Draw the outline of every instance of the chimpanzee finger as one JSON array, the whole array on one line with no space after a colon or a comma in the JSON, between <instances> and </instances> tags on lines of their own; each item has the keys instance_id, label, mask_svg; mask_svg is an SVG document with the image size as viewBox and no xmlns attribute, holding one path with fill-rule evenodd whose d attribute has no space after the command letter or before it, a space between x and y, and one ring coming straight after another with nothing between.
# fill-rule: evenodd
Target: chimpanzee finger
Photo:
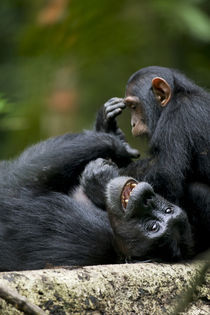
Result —
<instances>
[{"instance_id":1,"label":"chimpanzee finger","mask_svg":"<svg viewBox=\"0 0 210 315\"><path fill-rule=\"evenodd\" d=\"M104 111L106 116L109 112L110 112L116 109L117 108L125 109L124 108L126 107L124 103L125 102L122 102L121 98L120 100L106 103L104 105Z\"/></svg>"},{"instance_id":2,"label":"chimpanzee finger","mask_svg":"<svg viewBox=\"0 0 210 315\"><path fill-rule=\"evenodd\" d=\"M134 158L138 158L140 155L140 154L138 150L131 147L130 146L130 145L126 143L125 146L126 150L130 156L130 157Z\"/></svg>"},{"instance_id":3,"label":"chimpanzee finger","mask_svg":"<svg viewBox=\"0 0 210 315\"><path fill-rule=\"evenodd\" d=\"M104 106L105 108L110 106L111 105L119 103L124 101L124 99L122 98L115 97L110 99L104 104Z\"/></svg>"},{"instance_id":4,"label":"chimpanzee finger","mask_svg":"<svg viewBox=\"0 0 210 315\"><path fill-rule=\"evenodd\" d=\"M124 109L125 108L125 104L121 102L119 103L110 105L105 108L105 111L106 115L111 112L112 112L116 109L121 108L119 109Z\"/></svg>"},{"instance_id":5,"label":"chimpanzee finger","mask_svg":"<svg viewBox=\"0 0 210 315\"><path fill-rule=\"evenodd\" d=\"M116 117L121 114L122 110L121 108L118 108L114 110L115 111L109 112L107 115L106 113L106 118L107 120L112 119Z\"/></svg>"}]
</instances>

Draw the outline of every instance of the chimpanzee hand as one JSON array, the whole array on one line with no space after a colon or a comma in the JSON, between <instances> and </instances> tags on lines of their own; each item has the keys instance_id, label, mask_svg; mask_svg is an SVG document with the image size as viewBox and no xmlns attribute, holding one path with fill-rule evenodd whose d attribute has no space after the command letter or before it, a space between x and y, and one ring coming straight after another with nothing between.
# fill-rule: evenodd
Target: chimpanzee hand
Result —
<instances>
[{"instance_id":1,"label":"chimpanzee hand","mask_svg":"<svg viewBox=\"0 0 210 315\"><path fill-rule=\"evenodd\" d=\"M126 141L122 140L121 141L124 145L124 147L128 155L132 158L137 158L141 155L140 154L138 150L131 147Z\"/></svg>"},{"instance_id":2,"label":"chimpanzee hand","mask_svg":"<svg viewBox=\"0 0 210 315\"><path fill-rule=\"evenodd\" d=\"M112 179L118 176L119 176L119 170L116 164L108 160L102 159L103 158L99 158L95 160L88 163L85 169L82 174L80 181L80 183L84 192L87 196L94 204L100 208L105 209L105 192L107 183Z\"/></svg>"},{"instance_id":3,"label":"chimpanzee hand","mask_svg":"<svg viewBox=\"0 0 210 315\"><path fill-rule=\"evenodd\" d=\"M110 158L119 166L117 167L124 167L128 165L131 161L132 158L136 158L140 155L138 150L131 148L129 144L124 140L122 140L117 136L115 136L111 134L109 134L112 140L111 151L109 155L107 156Z\"/></svg>"},{"instance_id":4,"label":"chimpanzee hand","mask_svg":"<svg viewBox=\"0 0 210 315\"><path fill-rule=\"evenodd\" d=\"M108 124L111 120L115 119L122 111L125 107L124 99L123 98L119 98L115 97L107 101L104 105L104 118Z\"/></svg>"},{"instance_id":5,"label":"chimpanzee hand","mask_svg":"<svg viewBox=\"0 0 210 315\"><path fill-rule=\"evenodd\" d=\"M125 105L123 99L121 98L114 97L106 102L102 108L99 111L96 119L95 128L96 131L102 131L108 133L112 133L114 134L121 140L124 145L124 147L129 155L133 158L135 158L139 157L139 152L135 149L131 148L129 144L126 142L124 134L120 128L118 126L115 118L120 114L125 107Z\"/></svg>"},{"instance_id":6,"label":"chimpanzee hand","mask_svg":"<svg viewBox=\"0 0 210 315\"><path fill-rule=\"evenodd\" d=\"M95 126L95 130L98 131L103 131L109 133L113 133L117 135L122 139L126 139L123 133L119 128L118 126L115 118L120 114L125 107L125 105L122 98L120 98L114 97L107 101L99 111L97 115Z\"/></svg>"}]
</instances>

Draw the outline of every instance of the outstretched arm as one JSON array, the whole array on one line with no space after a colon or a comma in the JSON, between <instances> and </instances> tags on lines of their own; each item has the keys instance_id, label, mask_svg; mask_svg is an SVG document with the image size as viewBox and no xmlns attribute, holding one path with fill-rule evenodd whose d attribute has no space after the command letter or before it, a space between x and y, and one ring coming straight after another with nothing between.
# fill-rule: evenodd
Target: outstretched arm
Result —
<instances>
[{"instance_id":1,"label":"outstretched arm","mask_svg":"<svg viewBox=\"0 0 210 315\"><path fill-rule=\"evenodd\" d=\"M75 135L68 134L58 137L49 139L31 147L24 152L19 158L10 164L10 173L15 172L15 177L19 182L19 186L33 186L39 189L48 189L56 191L68 192L72 187L78 184L80 175L87 163L100 157L105 158L110 158L121 166L129 163L131 155L126 146L119 138L111 134L90 131Z\"/></svg>"}]
</instances>

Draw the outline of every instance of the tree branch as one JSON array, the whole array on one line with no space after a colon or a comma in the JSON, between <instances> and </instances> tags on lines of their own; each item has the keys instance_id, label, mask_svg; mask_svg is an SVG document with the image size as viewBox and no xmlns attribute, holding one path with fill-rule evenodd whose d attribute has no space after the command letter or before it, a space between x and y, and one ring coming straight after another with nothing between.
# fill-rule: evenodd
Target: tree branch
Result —
<instances>
[{"instance_id":1,"label":"tree branch","mask_svg":"<svg viewBox=\"0 0 210 315\"><path fill-rule=\"evenodd\" d=\"M22 296L17 292L14 290L13 290L10 288L0 284L0 298L4 299L7 302L11 304L17 309L24 312L25 314L32 315L46 315L46 313L40 308L38 306L34 305L27 300L26 297Z\"/></svg>"}]
</instances>

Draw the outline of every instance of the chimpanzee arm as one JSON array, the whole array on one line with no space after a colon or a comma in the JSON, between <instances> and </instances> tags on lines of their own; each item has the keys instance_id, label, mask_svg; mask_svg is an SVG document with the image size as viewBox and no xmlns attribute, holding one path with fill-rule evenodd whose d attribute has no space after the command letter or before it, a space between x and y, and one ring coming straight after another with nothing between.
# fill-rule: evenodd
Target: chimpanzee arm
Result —
<instances>
[{"instance_id":1,"label":"chimpanzee arm","mask_svg":"<svg viewBox=\"0 0 210 315\"><path fill-rule=\"evenodd\" d=\"M122 98L120 98L114 97L107 101L100 109L97 114L95 125L95 130L98 131L103 131L109 133L113 133L120 137L123 140L125 140L125 137L122 131L118 126L117 123L116 118L122 111L125 107L125 105Z\"/></svg>"},{"instance_id":2,"label":"chimpanzee arm","mask_svg":"<svg viewBox=\"0 0 210 315\"><path fill-rule=\"evenodd\" d=\"M78 184L79 180L78 178L85 166L89 161L94 160L99 157L110 158L121 166L123 164L125 165L130 162L131 155L128 151L124 143L117 137L113 135L100 132L89 131L76 135L67 134L59 137L49 139L29 148L16 160L11 165L10 171L15 170L16 177L22 186L28 186L32 185L36 188L47 189L64 192L68 192L70 188Z\"/></svg>"},{"instance_id":3,"label":"chimpanzee arm","mask_svg":"<svg viewBox=\"0 0 210 315\"><path fill-rule=\"evenodd\" d=\"M131 148L129 144L126 141L125 136L121 129L119 128L117 124L116 117L121 114L122 110L125 108L124 99L115 97L107 101L100 109L97 114L95 125L94 129L98 132L100 131L114 134L122 140L125 144L128 151L132 156L136 158L140 156L138 150Z\"/></svg>"},{"instance_id":4,"label":"chimpanzee arm","mask_svg":"<svg viewBox=\"0 0 210 315\"><path fill-rule=\"evenodd\" d=\"M106 186L110 180L114 178L119 176L119 170L116 164L110 161L100 158L97 159L97 160L89 162L87 166L85 168L83 173L82 174L80 182L82 189L87 197L98 207L102 209L105 209L106 205L105 196Z\"/></svg>"}]
</instances>

